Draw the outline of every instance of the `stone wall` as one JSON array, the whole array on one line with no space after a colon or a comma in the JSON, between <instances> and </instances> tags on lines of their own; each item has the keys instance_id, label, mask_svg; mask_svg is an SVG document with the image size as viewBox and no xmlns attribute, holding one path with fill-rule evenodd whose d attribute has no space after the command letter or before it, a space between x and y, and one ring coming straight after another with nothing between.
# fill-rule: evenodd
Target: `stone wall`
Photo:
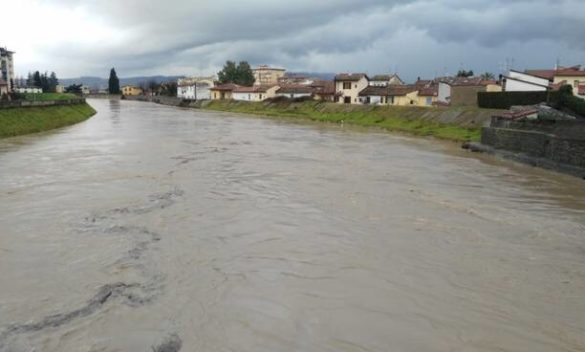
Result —
<instances>
[{"instance_id":1,"label":"stone wall","mask_svg":"<svg viewBox=\"0 0 585 352\"><path fill-rule=\"evenodd\" d=\"M482 144L498 149L520 153L533 157L547 159L556 163L569 165L585 169L585 121L529 121L519 122L494 119L491 126L482 129Z\"/></svg>"}]
</instances>

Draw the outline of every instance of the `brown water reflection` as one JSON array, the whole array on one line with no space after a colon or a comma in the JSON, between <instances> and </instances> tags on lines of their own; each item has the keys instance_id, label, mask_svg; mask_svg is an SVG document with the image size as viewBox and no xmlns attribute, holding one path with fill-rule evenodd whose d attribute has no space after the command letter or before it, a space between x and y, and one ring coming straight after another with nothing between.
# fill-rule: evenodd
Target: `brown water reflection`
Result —
<instances>
[{"instance_id":1,"label":"brown water reflection","mask_svg":"<svg viewBox=\"0 0 585 352\"><path fill-rule=\"evenodd\" d=\"M0 141L0 351L164 351L334 351L585 351L585 193L582 180L464 152L448 143L327 126L300 125L219 113L175 109L146 103L95 101L90 102L100 113L87 122L53 132Z\"/></svg>"}]
</instances>

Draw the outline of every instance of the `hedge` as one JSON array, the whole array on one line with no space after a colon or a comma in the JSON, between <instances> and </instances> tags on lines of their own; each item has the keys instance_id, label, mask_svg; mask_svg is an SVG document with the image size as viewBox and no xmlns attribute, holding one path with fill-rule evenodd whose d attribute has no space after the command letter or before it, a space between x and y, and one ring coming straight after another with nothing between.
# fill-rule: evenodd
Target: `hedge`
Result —
<instances>
[{"instance_id":1,"label":"hedge","mask_svg":"<svg viewBox=\"0 0 585 352\"><path fill-rule=\"evenodd\" d=\"M550 104L557 104L559 100L559 92L554 92L538 91L536 92L478 92L478 106L482 108L499 109L508 109L512 106L519 105L533 105L549 101Z\"/></svg>"}]
</instances>

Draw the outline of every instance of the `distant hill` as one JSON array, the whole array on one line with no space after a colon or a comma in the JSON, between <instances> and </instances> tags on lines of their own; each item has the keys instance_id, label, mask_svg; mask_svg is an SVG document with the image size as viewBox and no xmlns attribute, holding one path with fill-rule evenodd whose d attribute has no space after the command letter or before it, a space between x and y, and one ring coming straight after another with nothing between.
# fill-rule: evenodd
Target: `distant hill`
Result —
<instances>
[{"instance_id":1,"label":"distant hill","mask_svg":"<svg viewBox=\"0 0 585 352\"><path fill-rule=\"evenodd\" d=\"M82 84L89 87L93 89L106 89L108 86L108 80L109 79L105 78L86 76L75 78L71 78L59 79L60 83L65 86L73 84ZM185 77L183 76L166 76L158 75L156 76L142 76L134 77L120 78L120 86L129 85L138 85L143 82L148 82L152 80L156 81L158 83L162 83L170 81L175 81L179 78Z\"/></svg>"}]
</instances>

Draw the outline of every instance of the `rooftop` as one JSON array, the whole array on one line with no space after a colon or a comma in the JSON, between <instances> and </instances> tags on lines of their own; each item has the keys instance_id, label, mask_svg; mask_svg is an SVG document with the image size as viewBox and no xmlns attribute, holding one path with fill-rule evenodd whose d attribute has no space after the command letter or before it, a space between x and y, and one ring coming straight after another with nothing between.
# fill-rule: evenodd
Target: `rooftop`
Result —
<instances>
[{"instance_id":1,"label":"rooftop","mask_svg":"<svg viewBox=\"0 0 585 352\"><path fill-rule=\"evenodd\" d=\"M368 76L364 73L343 73L335 76L335 81L358 81L363 78L365 78L369 80Z\"/></svg>"},{"instance_id":2,"label":"rooftop","mask_svg":"<svg viewBox=\"0 0 585 352\"><path fill-rule=\"evenodd\" d=\"M304 85L283 85L285 86L281 86L276 93L292 94L297 93L313 93L314 89L308 86Z\"/></svg>"}]
</instances>

